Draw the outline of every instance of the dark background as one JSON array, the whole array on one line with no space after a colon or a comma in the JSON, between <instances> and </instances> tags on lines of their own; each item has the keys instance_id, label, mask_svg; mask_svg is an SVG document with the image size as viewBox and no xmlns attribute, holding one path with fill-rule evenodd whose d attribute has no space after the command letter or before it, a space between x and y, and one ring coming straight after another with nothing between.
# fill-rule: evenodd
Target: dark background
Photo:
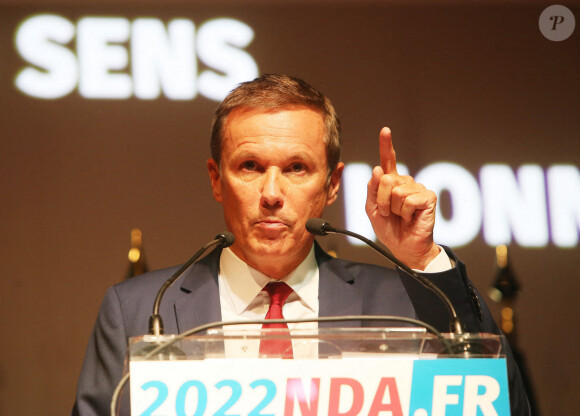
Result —
<instances>
[{"instance_id":1,"label":"dark background","mask_svg":"<svg viewBox=\"0 0 580 416\"><path fill-rule=\"evenodd\" d=\"M405 162L412 173L435 161L451 161L466 167L475 177L483 164L504 163L515 169L528 162L547 168L555 163L580 164L580 100L580 29L564 42L551 42L538 29L539 14L551 3L540 1L243 1L164 1L162 7L151 1L32 1L1 0L0 5L0 230L0 282L3 350L0 362L0 415L60 415L69 413L88 337L106 288L125 278L131 227L143 229L148 268L160 268L182 262L224 227L219 205L212 200L205 164L209 154L209 125L217 103L199 95L191 101L151 100L94 100L81 98L77 92L56 100L39 100L22 94L14 85L14 76L28 64L18 56L13 39L19 23L37 13L58 14L73 22L84 16L154 17L167 22L177 17L191 19L197 26L214 17L232 17L252 26L256 37L248 49L261 71L299 75L330 96L342 118L344 138L344 162L378 163L378 133L383 124L392 128L399 161ZM513 244L510 248L512 265L524 289L516 304L518 343L525 355L542 415L579 415L578 387L579 361L574 350L578 340L579 249L560 249L551 243L536 250ZM470 245L456 249L477 287L486 293L494 278L494 248L487 245L480 234ZM334 237L322 241L323 245L350 259L383 263L374 253ZM334 225L344 225L342 196L325 215ZM580 3L568 1L564 4L580 19Z\"/></svg>"}]
</instances>

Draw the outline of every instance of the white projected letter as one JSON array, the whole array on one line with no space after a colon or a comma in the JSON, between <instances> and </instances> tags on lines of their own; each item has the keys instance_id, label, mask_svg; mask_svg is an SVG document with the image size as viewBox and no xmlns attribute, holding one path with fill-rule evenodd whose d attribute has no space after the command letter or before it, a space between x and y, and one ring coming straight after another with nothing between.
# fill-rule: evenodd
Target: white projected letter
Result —
<instances>
[{"instance_id":1,"label":"white projected letter","mask_svg":"<svg viewBox=\"0 0 580 416\"><path fill-rule=\"evenodd\" d=\"M136 19L132 26L131 50L134 91L135 96L142 99L154 99L159 96L161 89L168 98L178 100L184 100L193 99L196 94L196 81L197 73L195 49L194 43L195 35L193 22L183 19L177 19L170 22L166 30L164 24L159 20L150 18Z\"/></svg>"},{"instance_id":2,"label":"white projected letter","mask_svg":"<svg viewBox=\"0 0 580 416\"><path fill-rule=\"evenodd\" d=\"M439 203L437 206L436 219L434 231L434 238L437 243L455 247L465 245L472 241L478 235L481 225L482 217L481 198L478 185L474 177L464 168L458 164L440 162L429 165L420 171L416 176L416 181L435 192L439 198L443 191L448 191L451 199L452 215L450 219L443 218Z\"/></svg>"},{"instance_id":3,"label":"white projected letter","mask_svg":"<svg viewBox=\"0 0 580 416\"><path fill-rule=\"evenodd\" d=\"M343 197L345 213L345 228L362 235L371 240L375 240L375 237L372 226L366 214L365 208L367 184L372 175L372 169L368 164L362 163L351 163L346 165L343 172L342 183L344 188ZM354 245L364 245L365 243L352 237L348 237L348 241Z\"/></svg>"},{"instance_id":4,"label":"white projected letter","mask_svg":"<svg viewBox=\"0 0 580 416\"><path fill-rule=\"evenodd\" d=\"M122 18L108 18L88 17L80 20L78 24L77 49L80 72L79 93L86 98L101 98L122 99L130 97L132 92L131 77L126 73L112 73L111 70L120 70L127 69L128 59L128 52L124 46L111 44L112 43L120 43L128 41L130 30L129 20Z\"/></svg>"},{"instance_id":5,"label":"white projected letter","mask_svg":"<svg viewBox=\"0 0 580 416\"><path fill-rule=\"evenodd\" d=\"M507 244L511 242L511 233L520 246L541 247L546 245L548 241L548 228L544 178L544 173L540 166L534 165L523 165L518 169L517 180L510 166L493 164L482 167L480 177L484 206L484 236L487 243L491 245Z\"/></svg>"},{"instance_id":6,"label":"white projected letter","mask_svg":"<svg viewBox=\"0 0 580 416\"><path fill-rule=\"evenodd\" d=\"M219 71L224 75L208 70L201 72L198 81L198 88L200 93L209 99L220 101L239 83L253 79L258 75L257 65L251 55L240 49L249 45L253 39L255 33L249 26L237 20L224 18L208 21L201 26L197 35L197 46L199 59L210 67Z\"/></svg>"},{"instance_id":7,"label":"white projected letter","mask_svg":"<svg viewBox=\"0 0 580 416\"><path fill-rule=\"evenodd\" d=\"M571 165L554 165L548 169L547 174L550 214L550 220L552 235L552 240L554 244L560 247L573 247L577 245L578 241L578 235L580 228L580 173L577 166Z\"/></svg>"},{"instance_id":8,"label":"white projected letter","mask_svg":"<svg viewBox=\"0 0 580 416\"><path fill-rule=\"evenodd\" d=\"M41 70L31 67L25 68L19 72L15 79L15 86L24 93L34 97L48 99L60 98L72 92L76 86L78 79L76 56L65 45L73 40L75 32L75 27L68 19L55 15L38 15L25 20L17 30L15 37L16 48L21 56L31 64L43 69Z\"/></svg>"}]
</instances>

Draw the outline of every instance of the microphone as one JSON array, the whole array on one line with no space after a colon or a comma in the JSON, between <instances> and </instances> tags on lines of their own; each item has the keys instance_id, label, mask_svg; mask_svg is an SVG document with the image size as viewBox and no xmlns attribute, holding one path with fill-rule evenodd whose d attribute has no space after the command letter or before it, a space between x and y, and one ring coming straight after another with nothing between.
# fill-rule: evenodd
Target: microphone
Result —
<instances>
[{"instance_id":1,"label":"microphone","mask_svg":"<svg viewBox=\"0 0 580 416\"><path fill-rule=\"evenodd\" d=\"M166 281L164 283L158 292L153 307L153 312L149 320L149 334L152 335L158 336L164 333L162 318L159 313L160 303L165 292L203 253L213 246L217 246L223 248L231 246L234 242L235 239L232 233L226 231L216 235L215 239L206 244L197 252L178 270Z\"/></svg>"},{"instance_id":2,"label":"microphone","mask_svg":"<svg viewBox=\"0 0 580 416\"><path fill-rule=\"evenodd\" d=\"M323 219L319 218L310 218L306 223L306 229L311 233L320 236L325 236L332 233L347 235L361 240L387 259L396 266L405 271L407 275L416 280L433 293L445 304L451 316L450 327L452 332L456 335L463 335L462 325L453 305L445 293L430 280L410 268L405 264L399 260L387 249L381 247L372 241L363 236L350 231L334 227L329 223Z\"/></svg>"}]
</instances>

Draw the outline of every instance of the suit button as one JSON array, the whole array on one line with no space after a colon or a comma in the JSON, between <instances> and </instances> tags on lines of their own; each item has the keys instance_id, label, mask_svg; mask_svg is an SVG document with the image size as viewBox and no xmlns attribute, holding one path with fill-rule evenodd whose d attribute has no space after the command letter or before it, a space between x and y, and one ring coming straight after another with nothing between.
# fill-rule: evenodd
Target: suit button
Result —
<instances>
[{"instance_id":1,"label":"suit button","mask_svg":"<svg viewBox=\"0 0 580 416\"><path fill-rule=\"evenodd\" d=\"M475 306L476 313L479 320L481 322L483 318L482 314L481 305L479 298L476 293L474 288L471 286L469 286L469 290L473 303L474 308Z\"/></svg>"}]
</instances>

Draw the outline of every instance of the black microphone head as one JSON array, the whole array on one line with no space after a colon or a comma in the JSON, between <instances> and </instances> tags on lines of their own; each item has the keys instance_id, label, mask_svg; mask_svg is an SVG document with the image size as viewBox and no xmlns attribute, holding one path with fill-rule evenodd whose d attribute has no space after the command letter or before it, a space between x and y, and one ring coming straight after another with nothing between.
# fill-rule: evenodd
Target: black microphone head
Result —
<instances>
[{"instance_id":1,"label":"black microphone head","mask_svg":"<svg viewBox=\"0 0 580 416\"><path fill-rule=\"evenodd\" d=\"M325 228L326 225L330 225L323 219L319 218L311 218L306 221L306 226L307 231L313 234L321 236L324 236L328 234Z\"/></svg>"},{"instance_id":2,"label":"black microphone head","mask_svg":"<svg viewBox=\"0 0 580 416\"><path fill-rule=\"evenodd\" d=\"M219 234L214 238L222 240L217 244L223 248L231 246L234 243L235 239L234 234L230 232L226 231Z\"/></svg>"}]
</instances>

